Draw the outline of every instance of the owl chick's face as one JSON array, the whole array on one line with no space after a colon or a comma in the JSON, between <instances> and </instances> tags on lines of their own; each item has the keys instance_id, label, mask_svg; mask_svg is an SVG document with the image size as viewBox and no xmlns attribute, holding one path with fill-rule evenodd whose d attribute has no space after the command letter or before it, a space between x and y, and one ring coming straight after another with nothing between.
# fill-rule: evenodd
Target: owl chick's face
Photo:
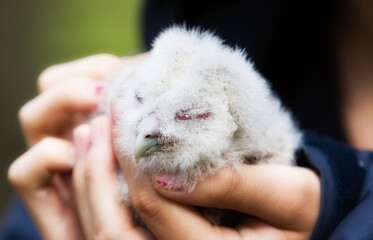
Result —
<instances>
[{"instance_id":1,"label":"owl chick's face","mask_svg":"<svg viewBox=\"0 0 373 240\"><path fill-rule=\"evenodd\" d=\"M198 165L213 165L215 160L220 157L230 146L237 127L232 116L229 111L229 100L224 91L224 87L208 79L206 74L200 74L205 70L195 65L190 58L177 64L150 57L147 61L137 68L129 79L122 86L123 97L119 107L122 109L115 130L118 137L115 141L117 147L123 155L130 157L142 167L153 172L180 172L191 171Z\"/></svg>"}]
</instances>

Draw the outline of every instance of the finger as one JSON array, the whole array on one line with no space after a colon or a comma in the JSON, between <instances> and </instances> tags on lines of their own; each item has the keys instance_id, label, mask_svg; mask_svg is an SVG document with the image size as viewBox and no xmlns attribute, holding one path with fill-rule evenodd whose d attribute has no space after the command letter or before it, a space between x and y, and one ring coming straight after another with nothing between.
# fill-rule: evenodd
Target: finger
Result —
<instances>
[{"instance_id":1,"label":"finger","mask_svg":"<svg viewBox=\"0 0 373 240\"><path fill-rule=\"evenodd\" d=\"M66 194L60 192L61 188L56 190L55 184L58 179L59 174L67 173L72 169L73 163L73 157L71 144L64 140L53 138L44 139L16 160L10 167L8 173L8 177L10 182L18 192L40 232L42 236L48 239L53 236L57 235L66 237L68 239L81 239L81 234L75 212L72 210L71 201L65 198ZM58 225L52 232L50 226Z\"/></svg>"},{"instance_id":2,"label":"finger","mask_svg":"<svg viewBox=\"0 0 373 240\"><path fill-rule=\"evenodd\" d=\"M191 193L187 193L183 191L172 191L172 177L162 176L158 175L153 177L153 184L158 192L162 195L176 201L192 205L230 209L234 210L258 217L267 221L275 226L299 229L307 228L314 222L317 217L319 209L320 184L317 175L312 171L304 168L276 165L243 165L235 170L227 168L197 184L196 189Z\"/></svg>"},{"instance_id":3,"label":"finger","mask_svg":"<svg viewBox=\"0 0 373 240\"><path fill-rule=\"evenodd\" d=\"M310 236L306 237L304 233L293 231L287 230L275 227L259 219L253 217L247 216L243 220L236 228L240 235L242 239L259 240L270 240L274 239L278 240L299 239L309 239Z\"/></svg>"},{"instance_id":4,"label":"finger","mask_svg":"<svg viewBox=\"0 0 373 240\"><path fill-rule=\"evenodd\" d=\"M83 77L71 78L64 84L56 87L40 95L23 106L19 113L19 118L27 139L31 146L46 135L53 135L60 136L67 127L72 125L79 119L73 118L87 114L88 114L96 108L99 102L100 97L96 90L100 86L92 84L92 79Z\"/></svg>"},{"instance_id":5,"label":"finger","mask_svg":"<svg viewBox=\"0 0 373 240\"><path fill-rule=\"evenodd\" d=\"M99 54L66 63L58 64L50 67L45 70L40 76L38 80L38 87L40 92L43 92L52 87L62 82L67 78L80 76L94 79L95 80L103 80L118 72L123 64L121 60L117 57L109 54Z\"/></svg>"},{"instance_id":6,"label":"finger","mask_svg":"<svg viewBox=\"0 0 373 240\"><path fill-rule=\"evenodd\" d=\"M142 191L134 192L130 190L131 196L131 201L136 211L149 229L155 235L157 239L223 239L222 235L228 239L233 239L238 236L237 232L230 228L212 226L196 209L162 198L150 189L147 190L143 189Z\"/></svg>"},{"instance_id":7,"label":"finger","mask_svg":"<svg viewBox=\"0 0 373 240\"><path fill-rule=\"evenodd\" d=\"M67 141L55 138L45 138L32 148L13 162L8 171L8 179L15 188L23 192L24 191L31 192L39 189L48 186L56 172L70 171L73 166L73 161L72 148L71 144Z\"/></svg>"},{"instance_id":8,"label":"finger","mask_svg":"<svg viewBox=\"0 0 373 240\"><path fill-rule=\"evenodd\" d=\"M90 206L88 203L88 199L86 187L85 176L85 157L87 152L90 145L90 128L88 124L83 124L76 128L73 133L74 137L75 166L74 166L72 178L74 193L75 201L77 206L77 210L85 233L87 237L87 239L91 239L93 226Z\"/></svg>"},{"instance_id":9,"label":"finger","mask_svg":"<svg viewBox=\"0 0 373 240\"><path fill-rule=\"evenodd\" d=\"M182 204L174 202L162 197L154 191L154 190L149 177L145 173L139 172L129 159L121 159L120 164L128 185L131 203L135 210L142 220L154 235L158 239L219 239L225 237L229 239L239 238L235 230L229 228L212 226L197 210L192 207L186 206Z\"/></svg>"},{"instance_id":10,"label":"finger","mask_svg":"<svg viewBox=\"0 0 373 240\"><path fill-rule=\"evenodd\" d=\"M125 67L126 66L133 67L141 63L145 60L150 56L151 52L146 52L144 53L131 56L126 56L121 58L121 60Z\"/></svg>"},{"instance_id":11,"label":"finger","mask_svg":"<svg viewBox=\"0 0 373 240\"><path fill-rule=\"evenodd\" d=\"M120 183L118 177L118 171L112 147L111 129L110 120L106 117L101 116L91 120L91 145L87 153L85 161L85 180L88 199L90 206L93 223L93 229L95 236L104 237L110 239L144 239L146 235L133 224L132 214L128 208L124 203L124 197L120 189Z\"/></svg>"},{"instance_id":12,"label":"finger","mask_svg":"<svg viewBox=\"0 0 373 240\"><path fill-rule=\"evenodd\" d=\"M92 206L102 206L94 209L93 212L97 215L96 219L100 220L101 219L108 220L114 216L112 216L113 210L117 210L119 205L122 205L123 199L119 191L120 187L117 176L117 170L111 142L111 127L108 118L101 116L91 120L91 147L87 155L86 162L86 172L85 176L87 184L88 193ZM103 194L106 192L110 193L115 195Z\"/></svg>"}]
</instances>

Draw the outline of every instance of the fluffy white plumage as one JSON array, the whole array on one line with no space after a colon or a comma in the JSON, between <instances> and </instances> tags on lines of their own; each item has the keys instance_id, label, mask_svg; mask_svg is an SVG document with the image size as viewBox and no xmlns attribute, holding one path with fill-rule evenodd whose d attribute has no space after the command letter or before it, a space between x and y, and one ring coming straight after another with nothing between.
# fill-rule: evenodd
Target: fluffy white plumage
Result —
<instances>
[{"instance_id":1,"label":"fluffy white plumage","mask_svg":"<svg viewBox=\"0 0 373 240\"><path fill-rule=\"evenodd\" d=\"M126 69L115 81L110 91L110 98L121 97L118 108L122 110L114 130L118 138L114 139L114 144L120 154L119 159L134 159L135 145L139 145L139 141L156 140L158 145L156 151L141 155L139 167L151 173L162 173L177 176L177 186L191 191L197 182L207 174L211 174L224 165L238 166L243 163L261 164L266 163L292 164L295 151L301 141L301 135L295 126L288 111L283 108L279 100L271 93L269 85L246 58L242 51L225 46L220 39L207 32L201 32L197 30L187 30L177 27L172 27L161 34L155 41L150 56L142 63L134 69Z\"/></svg>"}]
</instances>

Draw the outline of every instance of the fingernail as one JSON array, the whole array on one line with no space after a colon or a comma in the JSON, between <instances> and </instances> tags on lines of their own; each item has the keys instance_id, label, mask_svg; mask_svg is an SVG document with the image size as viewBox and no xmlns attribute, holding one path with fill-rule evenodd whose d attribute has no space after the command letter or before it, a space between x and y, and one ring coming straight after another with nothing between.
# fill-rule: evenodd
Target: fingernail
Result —
<instances>
[{"instance_id":1,"label":"fingernail","mask_svg":"<svg viewBox=\"0 0 373 240\"><path fill-rule=\"evenodd\" d=\"M99 97L100 96L103 94L104 87L104 83L103 82L100 82L92 84L91 88L95 96Z\"/></svg>"},{"instance_id":2,"label":"fingernail","mask_svg":"<svg viewBox=\"0 0 373 240\"><path fill-rule=\"evenodd\" d=\"M168 181L169 183L169 179L164 179L164 177L157 177L157 184L158 184L164 187L165 187L169 185Z\"/></svg>"},{"instance_id":3,"label":"fingernail","mask_svg":"<svg viewBox=\"0 0 373 240\"><path fill-rule=\"evenodd\" d=\"M101 84L96 84L95 89L95 94L98 96L100 96L102 92L103 88L103 85Z\"/></svg>"},{"instance_id":4,"label":"fingernail","mask_svg":"<svg viewBox=\"0 0 373 240\"><path fill-rule=\"evenodd\" d=\"M168 189L168 190L175 191L183 191L182 183L181 179L176 176L165 175L161 174L157 174L155 177L155 183L156 181L157 185Z\"/></svg>"}]
</instances>

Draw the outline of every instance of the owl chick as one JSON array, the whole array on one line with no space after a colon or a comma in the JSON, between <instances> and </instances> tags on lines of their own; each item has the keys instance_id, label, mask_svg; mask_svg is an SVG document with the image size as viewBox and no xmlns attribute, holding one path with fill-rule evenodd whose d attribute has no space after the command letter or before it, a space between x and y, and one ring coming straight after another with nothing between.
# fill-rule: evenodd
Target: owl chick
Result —
<instances>
[{"instance_id":1,"label":"owl chick","mask_svg":"<svg viewBox=\"0 0 373 240\"><path fill-rule=\"evenodd\" d=\"M291 165L294 160L294 154L301 141L301 133L296 127L288 111L283 108L278 98L273 95L267 82L254 68L242 50L232 48L224 45L220 39L210 33L176 27L172 27L162 33L155 41L149 57L133 69L126 68L108 89L108 100L115 98L120 100L116 107L116 123L113 129L115 138L113 140L119 161L132 161L150 176L155 173L172 176L173 182L172 187L186 191L192 191L199 180L225 166L236 168L243 164L266 164L271 163ZM227 210L205 208L201 210L212 224L232 225L238 218L237 213ZM141 222L134 212L136 221Z\"/></svg>"},{"instance_id":2,"label":"owl chick","mask_svg":"<svg viewBox=\"0 0 373 240\"><path fill-rule=\"evenodd\" d=\"M278 98L273 95L267 82L253 67L242 50L234 49L223 44L219 38L209 33L177 27L172 27L165 31L155 40L150 56L142 63L130 71L126 70L113 84L109 94L111 98L121 98L118 108L120 111L114 128L115 134L114 145L119 154L118 159L131 159L138 164L139 168L151 174L158 173L175 176L174 187L191 192L199 180L225 166L239 167L242 163L255 164L277 163L289 165L293 163L295 151L301 140L301 134L296 127L288 111L283 108Z\"/></svg>"}]
</instances>

